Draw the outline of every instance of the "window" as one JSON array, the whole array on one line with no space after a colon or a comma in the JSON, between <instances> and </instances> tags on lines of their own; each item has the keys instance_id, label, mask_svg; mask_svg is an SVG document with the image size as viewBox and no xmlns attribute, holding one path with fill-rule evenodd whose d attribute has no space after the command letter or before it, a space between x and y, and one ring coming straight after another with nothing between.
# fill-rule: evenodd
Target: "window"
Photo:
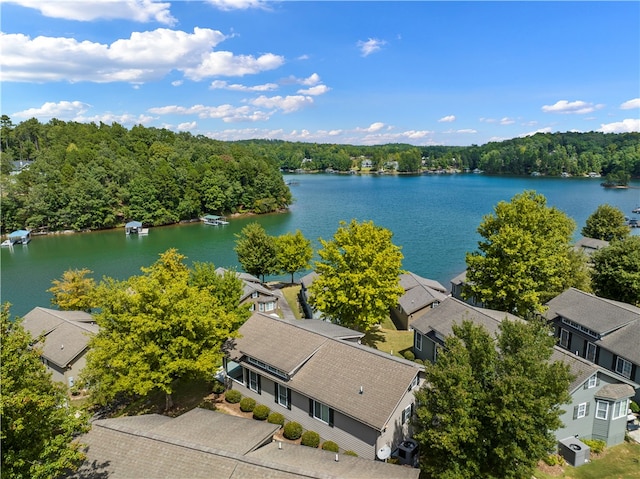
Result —
<instances>
[{"instance_id":1,"label":"window","mask_svg":"<svg viewBox=\"0 0 640 479\"><path fill-rule=\"evenodd\" d=\"M264 312L265 310L265 305L263 303L259 303L258 307L260 312Z\"/></svg>"},{"instance_id":2,"label":"window","mask_svg":"<svg viewBox=\"0 0 640 479\"><path fill-rule=\"evenodd\" d=\"M249 371L249 389L259 394L261 393L260 386L260 377L257 373L253 371Z\"/></svg>"},{"instance_id":3,"label":"window","mask_svg":"<svg viewBox=\"0 0 640 479\"><path fill-rule=\"evenodd\" d=\"M587 388L591 388L596 387L598 383L596 374L593 374L588 380L587 384Z\"/></svg>"},{"instance_id":4,"label":"window","mask_svg":"<svg viewBox=\"0 0 640 479\"><path fill-rule=\"evenodd\" d=\"M591 342L587 342L586 352L585 357L588 360L592 362L596 362L596 358L597 346Z\"/></svg>"},{"instance_id":5,"label":"window","mask_svg":"<svg viewBox=\"0 0 640 479\"><path fill-rule=\"evenodd\" d=\"M259 293L256 291L254 291L253 293L252 291L251 298L255 298L254 299L259 297Z\"/></svg>"},{"instance_id":6,"label":"window","mask_svg":"<svg viewBox=\"0 0 640 479\"><path fill-rule=\"evenodd\" d=\"M333 427L333 410L326 405L316 401L310 400L312 408L311 409L311 416Z\"/></svg>"},{"instance_id":7,"label":"window","mask_svg":"<svg viewBox=\"0 0 640 479\"><path fill-rule=\"evenodd\" d=\"M587 414L588 408L588 404L586 403L582 403L575 407L577 408L574 415L574 419L584 418Z\"/></svg>"},{"instance_id":8,"label":"window","mask_svg":"<svg viewBox=\"0 0 640 479\"><path fill-rule=\"evenodd\" d=\"M569 348L570 342L570 335L569 331L566 330L561 328L560 331L560 340L559 342L561 346L567 349Z\"/></svg>"},{"instance_id":9,"label":"window","mask_svg":"<svg viewBox=\"0 0 640 479\"><path fill-rule=\"evenodd\" d=\"M441 347L440 345L436 344L434 348L433 361L435 362L437 361L438 353L439 355L439 350Z\"/></svg>"},{"instance_id":10,"label":"window","mask_svg":"<svg viewBox=\"0 0 640 479\"><path fill-rule=\"evenodd\" d=\"M403 410L402 415L402 424L405 424L410 421L413 411L413 404L410 404Z\"/></svg>"},{"instance_id":11,"label":"window","mask_svg":"<svg viewBox=\"0 0 640 479\"><path fill-rule=\"evenodd\" d=\"M612 419L617 419L619 418L627 415L628 401L627 399L623 399L625 400L618 401L614 403L613 408L612 415Z\"/></svg>"},{"instance_id":12,"label":"window","mask_svg":"<svg viewBox=\"0 0 640 479\"><path fill-rule=\"evenodd\" d=\"M411 385L409 387L409 391L415 387L419 384L419 377L417 374L412 381Z\"/></svg>"},{"instance_id":13,"label":"window","mask_svg":"<svg viewBox=\"0 0 640 479\"><path fill-rule=\"evenodd\" d=\"M235 362L230 360L226 360L226 375L233 380L242 384L244 383L243 369L241 365Z\"/></svg>"},{"instance_id":14,"label":"window","mask_svg":"<svg viewBox=\"0 0 640 479\"><path fill-rule=\"evenodd\" d=\"M291 390L288 388L277 383L275 383L275 398L277 403L282 406L289 409L291 408Z\"/></svg>"},{"instance_id":15,"label":"window","mask_svg":"<svg viewBox=\"0 0 640 479\"><path fill-rule=\"evenodd\" d=\"M422 334L416 331L415 334L415 349L419 351L423 350L422 349Z\"/></svg>"},{"instance_id":16,"label":"window","mask_svg":"<svg viewBox=\"0 0 640 479\"><path fill-rule=\"evenodd\" d=\"M596 418L606 420L608 416L609 403L605 401L597 401L596 414L595 413Z\"/></svg>"},{"instance_id":17,"label":"window","mask_svg":"<svg viewBox=\"0 0 640 479\"><path fill-rule=\"evenodd\" d=\"M616 363L615 371L626 378L630 378L631 374L632 364L624 358L618 357Z\"/></svg>"},{"instance_id":18,"label":"window","mask_svg":"<svg viewBox=\"0 0 640 479\"><path fill-rule=\"evenodd\" d=\"M266 310L267 311L273 311L275 308L275 302L269 302L268 304L267 302L265 306Z\"/></svg>"}]
</instances>

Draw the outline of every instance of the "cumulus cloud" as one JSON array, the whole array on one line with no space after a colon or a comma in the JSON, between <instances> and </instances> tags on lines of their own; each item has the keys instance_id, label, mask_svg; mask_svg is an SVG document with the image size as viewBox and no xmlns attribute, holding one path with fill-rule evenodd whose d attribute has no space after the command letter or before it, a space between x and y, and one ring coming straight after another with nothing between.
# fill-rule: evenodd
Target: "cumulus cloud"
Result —
<instances>
[{"instance_id":1,"label":"cumulus cloud","mask_svg":"<svg viewBox=\"0 0 640 479\"><path fill-rule=\"evenodd\" d=\"M271 109L278 109L285 113L290 113L311 105L315 102L311 96L297 95L279 96L269 97L263 95L250 101L250 104L260 107Z\"/></svg>"},{"instance_id":2,"label":"cumulus cloud","mask_svg":"<svg viewBox=\"0 0 640 479\"><path fill-rule=\"evenodd\" d=\"M152 31L131 33L130 38L117 40L110 45L61 37L48 37L40 36L32 39L28 35L0 33L0 49L3 53L0 62L2 81L30 82L63 81L77 82L86 81L101 83L112 82L123 82L140 83L161 78L173 70L181 71L188 79L197 80L212 76L242 76L276 68L284 63L283 57L268 52L256 58L250 55L237 56L227 51L210 51L227 37L219 31L196 27L192 33L161 28Z\"/></svg>"},{"instance_id":3,"label":"cumulus cloud","mask_svg":"<svg viewBox=\"0 0 640 479\"><path fill-rule=\"evenodd\" d=\"M305 95L317 96L326 93L331 89L325 85L316 85L316 86L306 89L301 89L297 91L297 93Z\"/></svg>"},{"instance_id":4,"label":"cumulus cloud","mask_svg":"<svg viewBox=\"0 0 640 479\"><path fill-rule=\"evenodd\" d=\"M605 133L615 133L636 132L640 132L640 119L625 119L621 121L605 124L601 124L601 127L598 131Z\"/></svg>"},{"instance_id":5,"label":"cumulus cloud","mask_svg":"<svg viewBox=\"0 0 640 479\"><path fill-rule=\"evenodd\" d=\"M272 91L277 89L278 85L274 83L268 83L259 85L249 86L244 85L240 84L229 84L227 81L217 80L212 82L210 86L211 89L221 89L233 91L252 92L259 92Z\"/></svg>"},{"instance_id":6,"label":"cumulus cloud","mask_svg":"<svg viewBox=\"0 0 640 479\"><path fill-rule=\"evenodd\" d=\"M267 9L268 7L267 2L260 0L207 0L207 2L215 7L220 10L225 11L237 10L239 9L244 10L254 8Z\"/></svg>"},{"instance_id":7,"label":"cumulus cloud","mask_svg":"<svg viewBox=\"0 0 640 479\"><path fill-rule=\"evenodd\" d=\"M523 137L532 136L538 133L550 133L553 131L551 127L546 127L534 131L521 134L519 137Z\"/></svg>"},{"instance_id":8,"label":"cumulus cloud","mask_svg":"<svg viewBox=\"0 0 640 479\"><path fill-rule=\"evenodd\" d=\"M358 41L357 46L361 52L361 56L366 57L373 53L374 53L380 50L382 46L386 45L386 41L372 38L370 38L366 41Z\"/></svg>"},{"instance_id":9,"label":"cumulus cloud","mask_svg":"<svg viewBox=\"0 0 640 479\"><path fill-rule=\"evenodd\" d=\"M360 127L356 128L356 131L361 131L373 133L382 130L386 125L382 122L374 122L369 126L364 128L360 128Z\"/></svg>"},{"instance_id":10,"label":"cumulus cloud","mask_svg":"<svg viewBox=\"0 0 640 479\"><path fill-rule=\"evenodd\" d=\"M173 105L150 108L148 112L158 115L195 115L202 119L220 119L225 122L254 121L263 121L269 119L270 114L260 111L254 110L248 106L237 107L232 105L227 104L216 106L207 106L199 104L188 107Z\"/></svg>"},{"instance_id":11,"label":"cumulus cloud","mask_svg":"<svg viewBox=\"0 0 640 479\"><path fill-rule=\"evenodd\" d=\"M89 110L91 105L78 101L61 101L59 102L45 102L42 106L13 113L11 116L19 119L24 118L28 119L33 117L42 118L73 119Z\"/></svg>"},{"instance_id":12,"label":"cumulus cloud","mask_svg":"<svg viewBox=\"0 0 640 479\"><path fill-rule=\"evenodd\" d=\"M566 100L560 100L552 105L545 105L542 107L542 111L548 113L575 114L584 114L592 112L603 107L603 105L596 105L583 101L574 101L570 102Z\"/></svg>"},{"instance_id":13,"label":"cumulus cloud","mask_svg":"<svg viewBox=\"0 0 640 479\"><path fill-rule=\"evenodd\" d=\"M170 14L170 2L156 2L152 0L120 0L116 3L112 0L72 1L15 0L2 0L6 3L13 3L28 8L39 10L42 15L48 17L79 21L91 21L103 19L108 20L123 19L144 23L153 21L168 25L175 25L176 19Z\"/></svg>"},{"instance_id":14,"label":"cumulus cloud","mask_svg":"<svg viewBox=\"0 0 640 479\"><path fill-rule=\"evenodd\" d=\"M179 131L189 131L194 130L197 128L197 124L196 120L191 122L186 122L178 124L177 129Z\"/></svg>"},{"instance_id":15,"label":"cumulus cloud","mask_svg":"<svg viewBox=\"0 0 640 479\"><path fill-rule=\"evenodd\" d=\"M438 122L454 122L456 119L455 115L447 115L449 116L445 116L439 119Z\"/></svg>"},{"instance_id":16,"label":"cumulus cloud","mask_svg":"<svg viewBox=\"0 0 640 479\"><path fill-rule=\"evenodd\" d=\"M640 98L635 98L625 102L620 105L620 109L626 110L629 109L633 109L640 108Z\"/></svg>"}]
</instances>

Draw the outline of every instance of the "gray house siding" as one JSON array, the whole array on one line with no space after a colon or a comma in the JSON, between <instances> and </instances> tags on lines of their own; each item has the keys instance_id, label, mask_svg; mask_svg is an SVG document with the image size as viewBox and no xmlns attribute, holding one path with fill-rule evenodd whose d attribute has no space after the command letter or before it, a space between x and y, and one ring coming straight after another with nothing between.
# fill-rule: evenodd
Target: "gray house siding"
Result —
<instances>
[{"instance_id":1,"label":"gray house siding","mask_svg":"<svg viewBox=\"0 0 640 479\"><path fill-rule=\"evenodd\" d=\"M604 441L608 443L610 422L608 420L594 419L592 439L600 440Z\"/></svg>"},{"instance_id":2,"label":"gray house siding","mask_svg":"<svg viewBox=\"0 0 640 479\"><path fill-rule=\"evenodd\" d=\"M596 405L595 404L594 393L604 384L598 379L595 387L590 388L586 387L588 383L578 388L572 395L572 404L562 405L562 409L566 412L560 417L564 427L555 431L555 435L556 439L561 440L571 436L577 435L583 439L591 439ZM581 404L586 404L583 417L578 417L578 409Z\"/></svg>"}]
</instances>

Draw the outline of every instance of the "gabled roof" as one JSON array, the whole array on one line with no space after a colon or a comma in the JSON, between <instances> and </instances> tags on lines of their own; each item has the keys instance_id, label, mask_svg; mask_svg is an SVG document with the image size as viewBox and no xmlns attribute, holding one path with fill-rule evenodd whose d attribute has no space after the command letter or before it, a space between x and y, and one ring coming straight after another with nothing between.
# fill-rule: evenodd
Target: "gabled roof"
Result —
<instances>
[{"instance_id":1,"label":"gabled roof","mask_svg":"<svg viewBox=\"0 0 640 479\"><path fill-rule=\"evenodd\" d=\"M225 272L230 272L234 273L240 279L247 282L262 284L261 283L260 279L248 273L244 272L239 272L220 267L215 269L216 274L220 275L224 275Z\"/></svg>"},{"instance_id":2,"label":"gabled roof","mask_svg":"<svg viewBox=\"0 0 640 479\"><path fill-rule=\"evenodd\" d=\"M585 237L581 237L574 246L574 250L581 251L587 254L592 254L593 252L608 246L610 242L603 240Z\"/></svg>"},{"instance_id":3,"label":"gabled roof","mask_svg":"<svg viewBox=\"0 0 640 479\"><path fill-rule=\"evenodd\" d=\"M406 291L398 300L399 305L406 314L410 315L435 303L440 303L445 300L448 296L440 292L425 285L419 284Z\"/></svg>"},{"instance_id":4,"label":"gabled roof","mask_svg":"<svg viewBox=\"0 0 640 479\"><path fill-rule=\"evenodd\" d=\"M354 343L336 339L302 328L294 321L284 321L255 312L240 328L240 337L235 340L235 349L230 355L237 358L243 354L255 358L290 374L287 387L324 404L377 430L383 430L421 368L418 364ZM248 367L252 368L251 363L244 363Z\"/></svg>"},{"instance_id":5,"label":"gabled roof","mask_svg":"<svg viewBox=\"0 0 640 479\"><path fill-rule=\"evenodd\" d=\"M617 355L621 356L635 364L640 365L640 319L605 336L596 342L596 344L603 347Z\"/></svg>"},{"instance_id":6,"label":"gabled roof","mask_svg":"<svg viewBox=\"0 0 640 479\"><path fill-rule=\"evenodd\" d=\"M350 339L361 339L365 334L324 320L316 319L305 319L303 320L292 320L296 326L319 334L337 339L349 340Z\"/></svg>"},{"instance_id":7,"label":"gabled roof","mask_svg":"<svg viewBox=\"0 0 640 479\"><path fill-rule=\"evenodd\" d=\"M466 270L456 276L452 279L451 278L451 283L455 285L458 285L466 283L467 270L466 272Z\"/></svg>"},{"instance_id":8,"label":"gabled roof","mask_svg":"<svg viewBox=\"0 0 640 479\"><path fill-rule=\"evenodd\" d=\"M551 300L547 303L548 309L544 315L549 320L553 320L559 316L572 321L589 329L600 335L605 335L631 323L640 320L640 308L628 304L599 297L574 288L570 288Z\"/></svg>"},{"instance_id":9,"label":"gabled roof","mask_svg":"<svg viewBox=\"0 0 640 479\"><path fill-rule=\"evenodd\" d=\"M635 391L633 387L627 384L607 384L597 391L595 398L607 399L613 401L615 401L626 398L633 397L635 393Z\"/></svg>"},{"instance_id":10,"label":"gabled roof","mask_svg":"<svg viewBox=\"0 0 640 479\"><path fill-rule=\"evenodd\" d=\"M313 271L306 275L301 278L300 282L303 288L308 288L319 275L317 272Z\"/></svg>"},{"instance_id":11,"label":"gabled roof","mask_svg":"<svg viewBox=\"0 0 640 479\"><path fill-rule=\"evenodd\" d=\"M36 307L24 316L22 323L23 327L29 332L34 340L43 337L42 341L36 342L36 347L40 349L42 357L61 368L65 368L77 357L86 350L91 336L98 332L98 327L93 321L92 316L88 313L80 311L61 311L40 307Z\"/></svg>"},{"instance_id":12,"label":"gabled roof","mask_svg":"<svg viewBox=\"0 0 640 479\"><path fill-rule=\"evenodd\" d=\"M587 379L603 369L593 363L579 356L565 350L556 345L553 350L551 358L552 361L559 361L569 366L569 370L573 377L573 378L569 386L570 393L572 393L578 388L582 386Z\"/></svg>"},{"instance_id":13,"label":"gabled roof","mask_svg":"<svg viewBox=\"0 0 640 479\"><path fill-rule=\"evenodd\" d=\"M420 286L432 289L443 294L447 294L447 289L443 285L437 281L425 278L411 272L407 272L400 275L399 280L401 285L405 291L407 291L415 287Z\"/></svg>"}]
</instances>

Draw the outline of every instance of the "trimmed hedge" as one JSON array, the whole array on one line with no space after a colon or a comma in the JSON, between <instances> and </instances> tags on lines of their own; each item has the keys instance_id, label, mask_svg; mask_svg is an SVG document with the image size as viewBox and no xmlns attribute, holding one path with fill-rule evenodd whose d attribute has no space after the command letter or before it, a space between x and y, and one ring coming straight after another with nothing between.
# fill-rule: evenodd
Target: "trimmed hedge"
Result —
<instances>
[{"instance_id":1,"label":"trimmed hedge","mask_svg":"<svg viewBox=\"0 0 640 479\"><path fill-rule=\"evenodd\" d=\"M414 361L415 359L415 354L410 350L406 350L403 355L405 359L409 360L410 361Z\"/></svg>"},{"instance_id":2,"label":"trimmed hedge","mask_svg":"<svg viewBox=\"0 0 640 479\"><path fill-rule=\"evenodd\" d=\"M320 441L320 437L318 433L314 431L305 431L301 437L301 445L314 448L318 448Z\"/></svg>"},{"instance_id":3,"label":"trimmed hedge","mask_svg":"<svg viewBox=\"0 0 640 479\"><path fill-rule=\"evenodd\" d=\"M252 412L256 406L256 402L255 399L248 397L244 397L240 402L240 407L241 411L246 412Z\"/></svg>"},{"instance_id":4,"label":"trimmed hedge","mask_svg":"<svg viewBox=\"0 0 640 479\"><path fill-rule=\"evenodd\" d=\"M285 417L281 414L277 412L271 412L268 416L267 421L268 423L275 424L282 426L284 426L285 422Z\"/></svg>"},{"instance_id":5,"label":"trimmed hedge","mask_svg":"<svg viewBox=\"0 0 640 479\"><path fill-rule=\"evenodd\" d=\"M220 394L224 393L226 389L225 385L221 382L217 380L214 380L212 386L212 392L215 394Z\"/></svg>"},{"instance_id":6,"label":"trimmed hedge","mask_svg":"<svg viewBox=\"0 0 640 479\"><path fill-rule=\"evenodd\" d=\"M298 423L293 421L285 424L283 433L284 437L290 440L296 440L300 438L302 434L303 430L302 426Z\"/></svg>"},{"instance_id":7,"label":"trimmed hedge","mask_svg":"<svg viewBox=\"0 0 640 479\"><path fill-rule=\"evenodd\" d=\"M265 405L259 404L254 407L253 412L253 417L254 419L263 421L266 420L270 413L270 409L269 407Z\"/></svg>"},{"instance_id":8,"label":"trimmed hedge","mask_svg":"<svg viewBox=\"0 0 640 479\"><path fill-rule=\"evenodd\" d=\"M225 395L225 400L230 403L234 404L240 402L242 398L242 394L238 391L233 389L228 391L227 391Z\"/></svg>"},{"instance_id":9,"label":"trimmed hedge","mask_svg":"<svg viewBox=\"0 0 640 479\"><path fill-rule=\"evenodd\" d=\"M338 444L332 441L325 441L322 446L322 449L325 450L333 452L339 452L339 448Z\"/></svg>"}]
</instances>

